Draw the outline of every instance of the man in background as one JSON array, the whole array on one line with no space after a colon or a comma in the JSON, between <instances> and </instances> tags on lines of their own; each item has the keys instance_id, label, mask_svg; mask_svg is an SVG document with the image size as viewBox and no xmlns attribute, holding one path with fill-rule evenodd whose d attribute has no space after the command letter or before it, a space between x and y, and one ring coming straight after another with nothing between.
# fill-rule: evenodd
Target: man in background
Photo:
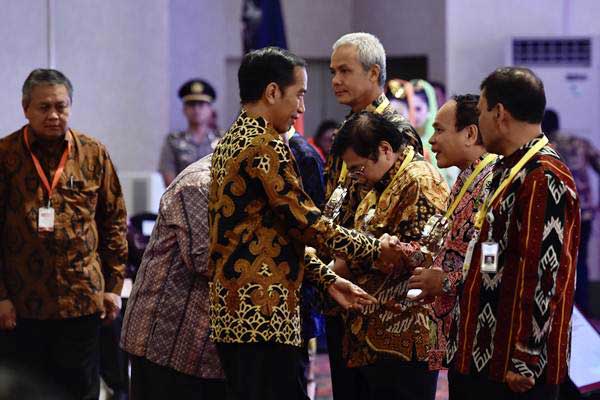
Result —
<instances>
[{"instance_id":1,"label":"man in background","mask_svg":"<svg viewBox=\"0 0 600 400\"><path fill-rule=\"evenodd\" d=\"M394 124L398 135L407 135L411 144L416 153L423 154L423 147L418 134L405 118L396 112L385 95L384 90L386 79L386 55L385 50L378 38L369 33L358 32L344 35L333 44L330 65L332 89L338 102L350 108L348 117L361 111L367 111L383 115ZM339 210L336 220L340 225L350 228L354 226L354 215L365 191L363 185L354 180L347 178L341 157L332 155L337 144L334 136L331 152L326 159L326 210L334 208L333 204L337 201ZM353 371L347 368L342 353L341 345L345 327L343 320L337 315L328 315L326 319L327 341L332 377L333 394L336 399L352 399L357 394L345 383L355 379ZM338 188L347 191L342 200L338 201L336 192Z\"/></svg>"},{"instance_id":2,"label":"man in background","mask_svg":"<svg viewBox=\"0 0 600 400\"><path fill-rule=\"evenodd\" d=\"M213 106L216 96L215 90L207 81L199 79L193 79L183 84L179 90L178 95L183 103L183 113L188 123L187 130L169 133L166 138L161 150L159 166L159 171L162 175L165 186L169 185L180 172L190 164L211 153L215 146L219 136L216 128L215 113Z\"/></svg>"},{"instance_id":3,"label":"man in background","mask_svg":"<svg viewBox=\"0 0 600 400\"><path fill-rule=\"evenodd\" d=\"M591 167L600 176L600 151L588 140L560 131L560 120L558 114L553 110L549 109L545 112L542 124L542 130L548 137L566 163L574 177L578 194L580 199L581 215L581 232L577 266L577 278L575 296L575 302L584 315L589 315L589 311L588 247L595 214L599 206L594 203L591 180L589 171Z\"/></svg>"},{"instance_id":4,"label":"man in background","mask_svg":"<svg viewBox=\"0 0 600 400\"><path fill-rule=\"evenodd\" d=\"M99 395L99 328L102 320L112 321L119 313L127 252L125 204L116 172L105 147L95 139L68 127L74 88L68 78L59 71L51 69L35 69L27 78L22 89L22 105L28 124L0 141L0 241L2 257L0 261L0 329L15 331L18 346L14 361L30 375L37 374L78 399L97 399Z\"/></svg>"}]
</instances>

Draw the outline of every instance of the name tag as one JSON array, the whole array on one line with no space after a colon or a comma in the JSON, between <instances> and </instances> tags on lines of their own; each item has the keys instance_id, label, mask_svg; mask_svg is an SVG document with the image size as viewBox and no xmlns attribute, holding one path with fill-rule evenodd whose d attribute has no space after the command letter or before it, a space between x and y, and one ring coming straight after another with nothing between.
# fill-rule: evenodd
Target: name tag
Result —
<instances>
[{"instance_id":1,"label":"name tag","mask_svg":"<svg viewBox=\"0 0 600 400\"><path fill-rule=\"evenodd\" d=\"M38 211L38 232L54 232L55 211L52 207L41 207Z\"/></svg>"},{"instance_id":2,"label":"name tag","mask_svg":"<svg viewBox=\"0 0 600 400\"><path fill-rule=\"evenodd\" d=\"M489 241L481 243L481 272L493 273L497 273L498 253L498 243Z\"/></svg>"}]
</instances>

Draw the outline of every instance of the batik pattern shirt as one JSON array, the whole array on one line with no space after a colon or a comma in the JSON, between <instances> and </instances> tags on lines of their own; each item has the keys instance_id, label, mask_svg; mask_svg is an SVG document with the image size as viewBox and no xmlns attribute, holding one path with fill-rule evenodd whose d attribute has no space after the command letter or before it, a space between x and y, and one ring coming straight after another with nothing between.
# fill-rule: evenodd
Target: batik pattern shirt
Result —
<instances>
[{"instance_id":1,"label":"batik pattern shirt","mask_svg":"<svg viewBox=\"0 0 600 400\"><path fill-rule=\"evenodd\" d=\"M363 259L373 261L379 257L379 241L338 226L321 216L319 211L301 187L300 180L290 149L277 132L262 117L254 118L243 111L218 145L213 155L211 188L209 200L210 235L209 262L215 272L211 288L211 317L212 337L215 342L234 343L274 342L297 346L301 345L299 306L299 290L304 277L324 290L337 278L324 264L315 259L305 264L305 243L322 251L329 247L335 254L348 259Z\"/></svg>"},{"instance_id":2,"label":"batik pattern shirt","mask_svg":"<svg viewBox=\"0 0 600 400\"><path fill-rule=\"evenodd\" d=\"M462 282L462 270L465 256L469 242L474 233L474 216L482 202L490 183L493 166L493 162L483 168L467 190L455 209L451 218L450 227L440 252L435 258L432 266L444 270L447 275L450 290L437 297L432 304L437 324L437 340L435 348L430 352L429 365L435 369L441 368L444 362L446 353L450 354L450 359L456 350L456 342L447 343L453 323L457 326L459 315L457 304L457 293L460 289ZM448 204L452 204L470 176L487 154L485 154L461 172L453 186Z\"/></svg>"},{"instance_id":3,"label":"batik pattern shirt","mask_svg":"<svg viewBox=\"0 0 600 400\"><path fill-rule=\"evenodd\" d=\"M346 329L343 342L344 355L350 367L357 367L372 364L380 357L395 358L406 360L426 361L432 344L431 328L435 326L430 306L409 301L406 297L411 270L405 269L397 270L389 274L380 273L365 263L350 263L349 267L353 275L352 280L379 300L378 304L366 306L364 313L350 313L346 319ZM376 193L376 199L370 208L363 200L356 211L355 227L377 237L385 233L396 235L403 242L419 241L422 229L432 215L444 212L449 192L446 182L432 165L417 154L404 171L397 174L402 162L402 156L370 193Z\"/></svg>"},{"instance_id":4,"label":"batik pattern shirt","mask_svg":"<svg viewBox=\"0 0 600 400\"><path fill-rule=\"evenodd\" d=\"M457 335L457 349L452 360L453 368L463 374L480 374L499 382L504 381L506 372L510 371L538 379L545 373L545 383L558 384L563 380L568 369L570 340L570 324L572 311L580 221L579 203L574 180L569 170L552 148L547 146L528 161L512 182L490 206L494 218L491 230L493 240L499 244L497 273L481 272L481 242L488 240L489 223L485 221L460 294L460 324L453 334ZM490 190L494 191L510 170L540 138L536 138L496 164Z\"/></svg>"},{"instance_id":5,"label":"batik pattern shirt","mask_svg":"<svg viewBox=\"0 0 600 400\"><path fill-rule=\"evenodd\" d=\"M207 156L187 167L174 181L161 198L159 214L149 242L136 277L128 303L122 330L121 347L130 354L145 358L155 363L189 375L207 379L224 378L215 345L209 340L209 282L212 275L208 267L208 196L210 188L210 173L211 157Z\"/></svg>"},{"instance_id":6,"label":"batik pattern shirt","mask_svg":"<svg viewBox=\"0 0 600 400\"><path fill-rule=\"evenodd\" d=\"M354 223L354 215L355 211L366 192L365 186L354 180L347 179L345 185L348 191L341 208L340 214L335 222L339 223L343 226L348 227L352 227ZM418 154L423 154L423 149L422 144L417 132L402 115L399 114L389 103L380 114L396 125L399 135L408 135L410 143ZM337 186L343 163L342 157L334 157L331 151L327 160L325 171L326 194L325 198L329 199ZM368 106L363 111L375 112L380 105L387 100L386 95L382 94ZM335 136L333 146L336 145Z\"/></svg>"},{"instance_id":7,"label":"batik pattern shirt","mask_svg":"<svg viewBox=\"0 0 600 400\"><path fill-rule=\"evenodd\" d=\"M563 133L558 133L553 137L552 142L556 147L559 154L570 169L575 181L579 197L582 216L582 220L592 220L597 207L594 203L590 179L589 168L592 168L596 173L600 175L600 151L595 147L588 140Z\"/></svg>"},{"instance_id":8,"label":"batik pattern shirt","mask_svg":"<svg viewBox=\"0 0 600 400\"><path fill-rule=\"evenodd\" d=\"M36 155L47 178L51 183L64 150L70 145L70 151L62 174L50 198L51 205L55 211L54 232L38 233L38 209L48 204L48 194L39 177L24 139L24 128L0 140L0 300L9 299L14 303L18 317L36 319L61 319L78 317L101 312L103 308L103 292L121 293L127 256L125 203L117 175L106 148L94 138L71 129L66 132L64 140L50 141L37 138L29 127L28 136L32 152Z\"/></svg>"}]
</instances>

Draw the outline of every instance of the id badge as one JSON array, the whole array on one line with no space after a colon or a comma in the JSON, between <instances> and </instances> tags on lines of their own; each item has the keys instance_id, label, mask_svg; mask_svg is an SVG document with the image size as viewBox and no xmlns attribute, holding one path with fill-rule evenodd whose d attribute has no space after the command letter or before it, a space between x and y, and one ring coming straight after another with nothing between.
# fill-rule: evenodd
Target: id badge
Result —
<instances>
[{"instance_id":1,"label":"id badge","mask_svg":"<svg viewBox=\"0 0 600 400\"><path fill-rule=\"evenodd\" d=\"M489 241L481 243L481 272L493 273L497 273L498 253L498 243Z\"/></svg>"},{"instance_id":2,"label":"id badge","mask_svg":"<svg viewBox=\"0 0 600 400\"><path fill-rule=\"evenodd\" d=\"M54 232L55 211L52 207L41 207L38 211L38 232Z\"/></svg>"}]
</instances>

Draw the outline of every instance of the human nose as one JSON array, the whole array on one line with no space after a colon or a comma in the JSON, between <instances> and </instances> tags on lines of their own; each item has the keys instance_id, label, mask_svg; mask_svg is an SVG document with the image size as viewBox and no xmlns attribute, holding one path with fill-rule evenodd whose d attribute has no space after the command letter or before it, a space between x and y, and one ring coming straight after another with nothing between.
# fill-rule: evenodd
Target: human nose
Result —
<instances>
[{"instance_id":1,"label":"human nose","mask_svg":"<svg viewBox=\"0 0 600 400\"><path fill-rule=\"evenodd\" d=\"M59 118L59 114L56 108L51 108L48 112L48 119L57 119Z\"/></svg>"},{"instance_id":2,"label":"human nose","mask_svg":"<svg viewBox=\"0 0 600 400\"><path fill-rule=\"evenodd\" d=\"M431 137L428 142L429 142L430 145L433 145L436 141L437 135L438 134L434 132L434 133Z\"/></svg>"},{"instance_id":3,"label":"human nose","mask_svg":"<svg viewBox=\"0 0 600 400\"><path fill-rule=\"evenodd\" d=\"M297 108L298 113L303 114L305 111L305 107L304 98L300 98L299 102L298 109Z\"/></svg>"},{"instance_id":4,"label":"human nose","mask_svg":"<svg viewBox=\"0 0 600 400\"><path fill-rule=\"evenodd\" d=\"M337 73L332 73L331 82L332 82L332 86L335 86L333 87L340 85L341 83L339 76Z\"/></svg>"}]
</instances>

